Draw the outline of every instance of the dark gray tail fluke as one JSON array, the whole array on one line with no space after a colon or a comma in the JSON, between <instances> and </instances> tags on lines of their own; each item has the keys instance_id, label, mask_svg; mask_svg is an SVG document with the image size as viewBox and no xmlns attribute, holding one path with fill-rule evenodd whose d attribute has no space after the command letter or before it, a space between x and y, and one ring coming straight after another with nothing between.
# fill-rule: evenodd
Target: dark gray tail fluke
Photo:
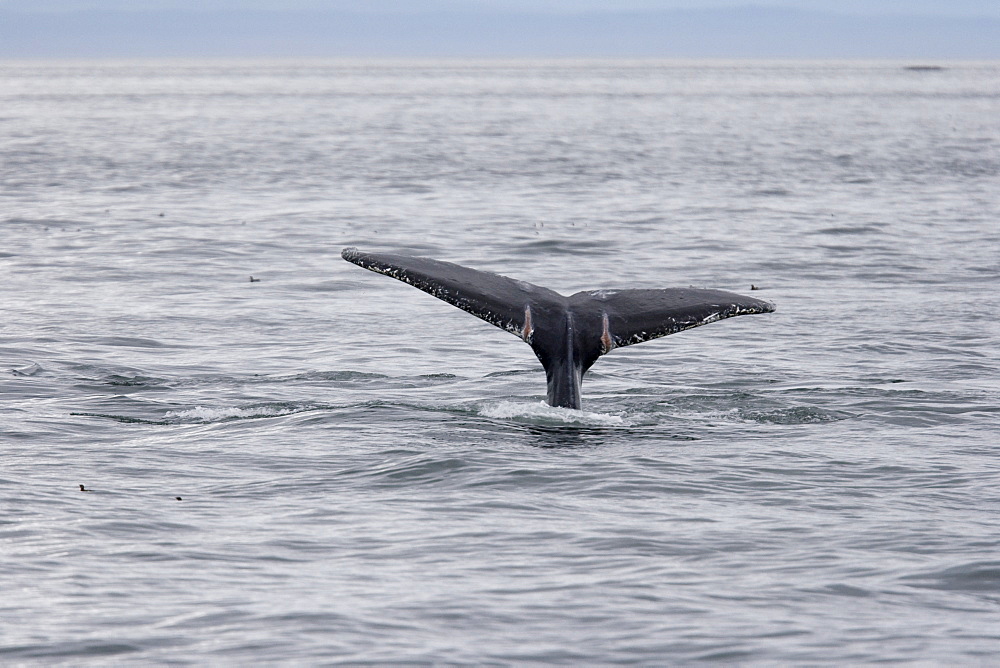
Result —
<instances>
[{"instance_id":1,"label":"dark gray tail fluke","mask_svg":"<svg viewBox=\"0 0 1000 668\"><path fill-rule=\"evenodd\" d=\"M551 290L499 275L432 259L397 255L365 253L349 247L342 254L343 258L364 268L396 278L447 302L521 338L530 345L546 370L549 405L580 409L581 403L580 388L583 376L599 357L615 348L639 343L734 316L775 311L769 302L722 291L689 288L604 290L581 292L567 298Z\"/></svg>"}]
</instances>

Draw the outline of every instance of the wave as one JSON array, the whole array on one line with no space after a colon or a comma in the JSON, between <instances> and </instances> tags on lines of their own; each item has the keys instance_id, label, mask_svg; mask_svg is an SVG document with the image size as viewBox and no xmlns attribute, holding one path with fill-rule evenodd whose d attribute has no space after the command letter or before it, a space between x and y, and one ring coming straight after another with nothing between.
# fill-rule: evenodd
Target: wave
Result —
<instances>
[{"instance_id":1,"label":"wave","mask_svg":"<svg viewBox=\"0 0 1000 668\"><path fill-rule=\"evenodd\" d=\"M161 425L206 424L244 420L273 418L307 412L326 410L334 407L325 405L303 402L267 402L240 406L225 406L217 407L197 406L185 409L168 411L159 418L149 418L110 413L86 412L71 412L72 416L103 418L125 423Z\"/></svg>"}]
</instances>

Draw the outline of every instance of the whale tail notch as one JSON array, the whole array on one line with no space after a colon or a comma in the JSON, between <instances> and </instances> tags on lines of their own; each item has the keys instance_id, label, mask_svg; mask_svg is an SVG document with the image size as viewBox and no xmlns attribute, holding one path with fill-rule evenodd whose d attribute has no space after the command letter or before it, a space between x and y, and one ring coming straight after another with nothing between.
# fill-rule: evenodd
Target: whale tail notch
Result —
<instances>
[{"instance_id":1,"label":"whale tail notch","mask_svg":"<svg viewBox=\"0 0 1000 668\"><path fill-rule=\"evenodd\" d=\"M583 376L599 357L616 348L643 342L734 316L772 312L776 308L769 302L719 290L688 288L606 290L580 292L568 297L546 288L496 274L427 258L388 254L365 253L355 248L347 248L341 253L344 259L372 271L390 276L430 294L517 336L530 345L547 373L547 398L550 405L578 409L582 406L580 388Z\"/></svg>"}]
</instances>

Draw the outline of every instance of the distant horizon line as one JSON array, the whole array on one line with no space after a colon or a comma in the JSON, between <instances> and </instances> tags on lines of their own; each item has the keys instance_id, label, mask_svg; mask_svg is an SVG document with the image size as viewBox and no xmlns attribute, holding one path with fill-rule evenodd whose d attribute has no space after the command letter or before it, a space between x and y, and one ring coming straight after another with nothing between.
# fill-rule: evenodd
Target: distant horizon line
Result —
<instances>
[{"instance_id":1,"label":"distant horizon line","mask_svg":"<svg viewBox=\"0 0 1000 668\"><path fill-rule=\"evenodd\" d=\"M751 2L738 5L723 6L638 9L572 9L574 10L485 8L473 9L388 10L305 8L252 8L248 9L220 8L154 8L150 9L122 8L89 8L49 9L5 7L0 3L0 13L39 16L57 16L71 14L209 14L288 14L311 15L342 15L376 17L400 16L411 17L442 15L478 15L566 17L608 15L691 14L736 13L806 14L847 18L897 19L916 18L971 20L1000 20L1000 13L959 13L916 11L887 11L865 12L854 10L815 9L798 7L793 4L781 5L755 4Z\"/></svg>"},{"instance_id":2,"label":"distant horizon line","mask_svg":"<svg viewBox=\"0 0 1000 668\"><path fill-rule=\"evenodd\" d=\"M193 55L85 56L0 56L0 63L39 62L63 63L76 62L110 63L199 61L261 63L286 62L372 62L395 63L528 63L598 63L605 62L645 64L652 63L685 63L728 64L748 63L781 65L786 63L841 64L883 64L892 66L937 69L946 69L950 66L989 65L1000 65L1000 57L990 58L955 57L940 58L932 57L829 57L791 56L779 57L759 56L722 57L682 56L635 56L619 55L597 56L586 55L546 56L520 55L487 56L477 55L468 56L460 55L429 56L419 55L340 55L318 56L276 55Z\"/></svg>"}]
</instances>

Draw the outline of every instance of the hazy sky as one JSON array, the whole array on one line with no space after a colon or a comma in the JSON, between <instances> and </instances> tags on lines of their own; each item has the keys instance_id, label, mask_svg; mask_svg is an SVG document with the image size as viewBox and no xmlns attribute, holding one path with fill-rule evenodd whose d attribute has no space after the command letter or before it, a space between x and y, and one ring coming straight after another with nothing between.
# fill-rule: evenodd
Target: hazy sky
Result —
<instances>
[{"instance_id":1,"label":"hazy sky","mask_svg":"<svg viewBox=\"0 0 1000 668\"><path fill-rule=\"evenodd\" d=\"M506 57L899 58L1000 59L1000 0L609 0L0 0L0 58L123 57Z\"/></svg>"},{"instance_id":2,"label":"hazy sky","mask_svg":"<svg viewBox=\"0 0 1000 668\"><path fill-rule=\"evenodd\" d=\"M0 8L27 12L54 12L93 9L141 11L146 10L179 9L197 11L253 9L284 10L308 9L317 10L396 12L415 13L446 10L482 11L487 10L563 12L661 10L751 6L762 7L769 6L854 14L904 14L958 16L983 16L1000 17L1000 0L691 0L0 0Z\"/></svg>"}]
</instances>

